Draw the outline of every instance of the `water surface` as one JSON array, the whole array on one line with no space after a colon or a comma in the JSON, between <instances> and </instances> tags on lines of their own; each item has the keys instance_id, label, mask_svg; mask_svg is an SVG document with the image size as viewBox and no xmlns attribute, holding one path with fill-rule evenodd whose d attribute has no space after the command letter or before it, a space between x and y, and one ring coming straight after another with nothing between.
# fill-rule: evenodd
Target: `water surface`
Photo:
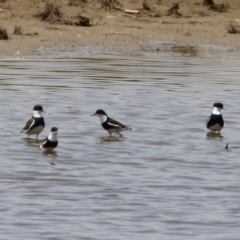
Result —
<instances>
[{"instance_id":1,"label":"water surface","mask_svg":"<svg viewBox=\"0 0 240 240\"><path fill-rule=\"evenodd\" d=\"M1 194L0 205L0 239L94 239L98 240L115 239L157 239L175 240L198 239L210 240L229 239L239 239L240 213L239 203L240 195L240 174L239 149L233 148L228 151L223 148L229 142L231 146L240 146L240 120L239 53L228 51L209 51L199 54L161 54L141 56L102 55L100 54L51 59L1 59L0 94L1 112L0 116L1 142L0 190ZM40 140L47 136L51 127L56 126L59 130L59 146L53 154L43 154L34 140L26 140L26 135L18 133L32 114L32 109L35 104L42 104L45 110L46 129L39 135ZM112 117L131 127L133 131L123 132L124 138L118 138L114 141L103 141L109 135L103 130L97 117L89 117L99 108L103 109ZM205 123L212 110L212 104L218 101L223 102L227 110L223 113L226 124L222 132L222 137L207 137Z\"/></svg>"}]
</instances>

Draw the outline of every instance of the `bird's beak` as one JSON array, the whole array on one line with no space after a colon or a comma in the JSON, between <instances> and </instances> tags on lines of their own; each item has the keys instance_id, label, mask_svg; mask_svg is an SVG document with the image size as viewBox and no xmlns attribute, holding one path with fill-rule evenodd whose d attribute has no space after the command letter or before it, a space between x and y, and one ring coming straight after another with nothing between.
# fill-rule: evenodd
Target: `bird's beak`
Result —
<instances>
[{"instance_id":1,"label":"bird's beak","mask_svg":"<svg viewBox=\"0 0 240 240\"><path fill-rule=\"evenodd\" d=\"M46 113L43 109L42 112Z\"/></svg>"},{"instance_id":2,"label":"bird's beak","mask_svg":"<svg viewBox=\"0 0 240 240\"><path fill-rule=\"evenodd\" d=\"M95 116L97 114L95 113L91 115L89 116Z\"/></svg>"},{"instance_id":3,"label":"bird's beak","mask_svg":"<svg viewBox=\"0 0 240 240\"><path fill-rule=\"evenodd\" d=\"M223 108L221 109L225 110L227 109Z\"/></svg>"}]
</instances>

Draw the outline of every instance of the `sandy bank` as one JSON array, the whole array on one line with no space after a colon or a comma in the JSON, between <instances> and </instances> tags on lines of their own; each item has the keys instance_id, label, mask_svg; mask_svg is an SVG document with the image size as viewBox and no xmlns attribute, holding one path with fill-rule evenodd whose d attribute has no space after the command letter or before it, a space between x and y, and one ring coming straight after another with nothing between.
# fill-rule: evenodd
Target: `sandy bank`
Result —
<instances>
[{"instance_id":1,"label":"sandy bank","mask_svg":"<svg viewBox=\"0 0 240 240\"><path fill-rule=\"evenodd\" d=\"M44 21L34 15L44 12L47 1L41 1L33 0L29 1L15 0L5 0L0 3L0 7L1 27L6 29L10 39L0 41L0 47L1 55L40 55L44 52L40 49L55 47L76 47L87 46L116 47L122 48L127 47L131 47L141 49L142 43L149 44L153 41L176 42L180 42L188 44L210 44L226 46L240 47L240 34L229 34L227 28L230 21L238 21L240 18L240 0L227 0L229 9L225 12L213 11L210 7L203 4L203 0L184 0L179 4L179 8L171 14L168 10L177 2L173 0L149 0L144 2L149 5L144 8L142 0L77 0L57 0L53 2L58 8L61 13L60 17L45 19L48 21ZM86 17L89 21L90 27L78 26L71 24L79 21L79 16ZM226 4L226 0L215 0L215 4ZM20 27L20 34L13 34L16 27ZM139 13L125 13L126 8ZM106 3L114 3L109 5Z\"/></svg>"}]
</instances>

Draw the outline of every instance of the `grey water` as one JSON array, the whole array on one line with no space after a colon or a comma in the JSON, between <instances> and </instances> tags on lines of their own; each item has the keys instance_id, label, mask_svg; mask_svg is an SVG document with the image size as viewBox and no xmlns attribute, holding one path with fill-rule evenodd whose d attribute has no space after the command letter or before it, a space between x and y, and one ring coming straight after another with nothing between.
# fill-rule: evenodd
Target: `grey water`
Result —
<instances>
[{"instance_id":1,"label":"grey water","mask_svg":"<svg viewBox=\"0 0 240 240\"><path fill-rule=\"evenodd\" d=\"M94 239L98 240L115 239L181 240L192 239L217 240L224 239L239 239L240 217L240 148L230 148L240 146L240 53L228 50L210 50L203 53L195 54L164 53L134 56L126 55L104 54L77 55L65 57L14 59L0 59L0 137L1 141L0 162L0 239ZM44 115L46 126L39 139L45 138L53 125L59 129L59 145L53 153L43 153L32 135L29 140L26 135L19 133L32 114L32 107L37 104L42 104L45 111ZM116 136L112 139L107 139L108 133L101 127L99 118L90 116L98 109L104 109L109 116L131 127L132 131L123 132L123 139ZM220 136L207 136L206 121L211 114L213 102L223 102L226 109L223 113L225 124ZM224 149L229 142L229 150Z\"/></svg>"}]
</instances>

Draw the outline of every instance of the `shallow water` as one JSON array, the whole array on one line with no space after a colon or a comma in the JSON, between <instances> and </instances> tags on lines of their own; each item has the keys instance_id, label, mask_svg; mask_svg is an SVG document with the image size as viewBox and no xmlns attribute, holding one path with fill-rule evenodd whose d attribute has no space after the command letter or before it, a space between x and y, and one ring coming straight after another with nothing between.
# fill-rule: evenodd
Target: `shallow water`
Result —
<instances>
[{"instance_id":1,"label":"shallow water","mask_svg":"<svg viewBox=\"0 0 240 240\"><path fill-rule=\"evenodd\" d=\"M240 55L231 51L208 51L203 53L182 55L177 53L141 56L103 55L99 54L53 59L1 59L0 94L1 103L0 126L1 131L0 204L0 239L94 239L98 240L115 239L160 239L175 240L198 239L239 239L240 211L239 205L240 189L240 163L239 158L240 148L225 149L226 142L231 146L240 146L240 106L239 67ZM26 136L19 132L32 113L32 107L36 104L42 104L45 110L46 129L39 135L40 140L47 136L51 127L55 126L59 128L59 146L53 154L44 154L33 139L27 141ZM112 117L132 127L132 131L123 132L124 138L115 137L115 141L104 141L108 134L103 130L97 117L89 117L99 108L103 109ZM222 137L208 137L205 123L212 110L212 104L217 101L222 101L227 110L223 112L226 125L222 132Z\"/></svg>"}]
</instances>

